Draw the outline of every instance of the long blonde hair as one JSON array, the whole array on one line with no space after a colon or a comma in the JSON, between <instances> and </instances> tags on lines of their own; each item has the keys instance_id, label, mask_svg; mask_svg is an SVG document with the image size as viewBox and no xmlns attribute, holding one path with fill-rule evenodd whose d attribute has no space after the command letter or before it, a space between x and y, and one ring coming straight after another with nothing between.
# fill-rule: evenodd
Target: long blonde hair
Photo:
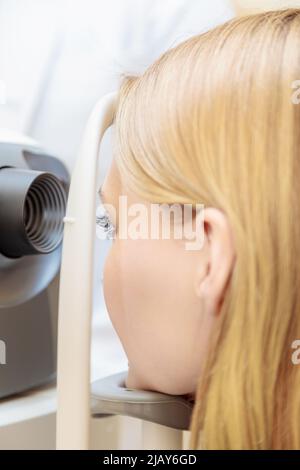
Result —
<instances>
[{"instance_id":1,"label":"long blonde hair","mask_svg":"<svg viewBox=\"0 0 300 470\"><path fill-rule=\"evenodd\" d=\"M222 307L223 323L217 338L213 341L203 378L198 385L191 427L190 448L223 449L300 449L300 367L293 365L291 343L300 336L300 108L295 101L295 81L300 79L300 9L288 9L234 19L206 33L192 37L165 53L140 76L123 77L115 118L115 155L124 183L142 197L152 202L178 203L199 203L225 211L235 236L236 261Z\"/></svg>"}]
</instances>

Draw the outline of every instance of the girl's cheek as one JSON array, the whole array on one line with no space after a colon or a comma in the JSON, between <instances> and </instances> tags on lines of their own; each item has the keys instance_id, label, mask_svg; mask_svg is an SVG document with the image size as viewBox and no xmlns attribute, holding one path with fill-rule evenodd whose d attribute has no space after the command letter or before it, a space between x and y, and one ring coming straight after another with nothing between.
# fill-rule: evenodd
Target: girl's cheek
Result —
<instances>
[{"instance_id":1,"label":"girl's cheek","mask_svg":"<svg viewBox=\"0 0 300 470\"><path fill-rule=\"evenodd\" d=\"M105 261L103 272L103 290L104 298L107 310L112 322L116 328L115 322L117 321L119 306L118 294L119 290L117 273L117 269L113 249L112 247L109 252Z\"/></svg>"}]
</instances>

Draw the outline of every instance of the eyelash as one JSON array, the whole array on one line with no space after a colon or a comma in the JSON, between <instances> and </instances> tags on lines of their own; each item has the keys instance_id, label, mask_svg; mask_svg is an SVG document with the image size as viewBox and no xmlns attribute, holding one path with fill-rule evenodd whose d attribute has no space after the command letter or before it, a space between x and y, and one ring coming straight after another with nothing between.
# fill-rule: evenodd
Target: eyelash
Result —
<instances>
[{"instance_id":1,"label":"eyelash","mask_svg":"<svg viewBox=\"0 0 300 470\"><path fill-rule=\"evenodd\" d=\"M114 225L111 221L109 217L109 215L107 211L102 203L99 203L101 204L97 207L96 220L96 225L102 230L105 235L105 239L114 239L115 237L115 232L116 230ZM98 237L101 238L103 237Z\"/></svg>"}]
</instances>

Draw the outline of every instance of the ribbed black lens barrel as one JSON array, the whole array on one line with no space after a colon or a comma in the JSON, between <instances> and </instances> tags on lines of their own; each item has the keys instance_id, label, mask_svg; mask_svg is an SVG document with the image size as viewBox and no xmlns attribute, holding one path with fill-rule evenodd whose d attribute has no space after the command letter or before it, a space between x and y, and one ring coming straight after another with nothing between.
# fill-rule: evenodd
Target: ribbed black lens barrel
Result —
<instances>
[{"instance_id":1,"label":"ribbed black lens barrel","mask_svg":"<svg viewBox=\"0 0 300 470\"><path fill-rule=\"evenodd\" d=\"M46 254L55 250L62 241L63 233L63 219L66 209L66 192L60 180L52 173L8 167L0 169L0 253L8 257L13 258L34 254Z\"/></svg>"}]
</instances>

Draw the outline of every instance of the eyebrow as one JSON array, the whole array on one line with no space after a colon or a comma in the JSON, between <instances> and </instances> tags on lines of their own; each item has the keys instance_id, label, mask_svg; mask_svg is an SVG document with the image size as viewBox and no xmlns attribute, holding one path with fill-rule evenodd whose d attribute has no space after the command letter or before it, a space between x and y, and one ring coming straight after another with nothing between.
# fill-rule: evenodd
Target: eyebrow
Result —
<instances>
[{"instance_id":1,"label":"eyebrow","mask_svg":"<svg viewBox=\"0 0 300 470\"><path fill-rule=\"evenodd\" d=\"M101 185L98 191L98 195L100 199L100 202L104 205L109 206L112 204L107 203L107 198L106 194L103 190L103 185Z\"/></svg>"},{"instance_id":2,"label":"eyebrow","mask_svg":"<svg viewBox=\"0 0 300 470\"><path fill-rule=\"evenodd\" d=\"M104 195L103 190L101 185L98 191L98 194L100 199L103 204L104 202Z\"/></svg>"},{"instance_id":3,"label":"eyebrow","mask_svg":"<svg viewBox=\"0 0 300 470\"><path fill-rule=\"evenodd\" d=\"M116 227L117 221L116 223L115 213L111 214L110 211L110 204L108 204L105 202L106 196L105 196L101 185L98 191L98 195L100 199L100 202L105 205L108 206L107 209L107 213L112 224Z\"/></svg>"}]
</instances>

